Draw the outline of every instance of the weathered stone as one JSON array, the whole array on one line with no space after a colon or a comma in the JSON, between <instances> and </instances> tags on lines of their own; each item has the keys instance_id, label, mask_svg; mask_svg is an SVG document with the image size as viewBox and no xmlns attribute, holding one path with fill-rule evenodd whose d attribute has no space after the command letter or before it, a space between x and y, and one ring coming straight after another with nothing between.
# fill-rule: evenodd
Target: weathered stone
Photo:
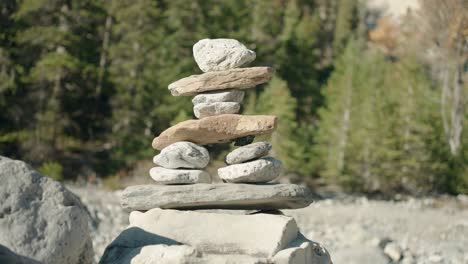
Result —
<instances>
[{"instance_id":1,"label":"weathered stone","mask_svg":"<svg viewBox=\"0 0 468 264\"><path fill-rule=\"evenodd\" d=\"M401 247L395 242L389 242L391 243L387 243L384 248L384 254L386 254L392 261L396 263L397 262L401 259L403 255L403 251Z\"/></svg>"},{"instance_id":2,"label":"weathered stone","mask_svg":"<svg viewBox=\"0 0 468 264\"><path fill-rule=\"evenodd\" d=\"M274 72L272 68L268 67L252 67L250 68L241 68L215 72L209 72L199 75L194 75L183 78L175 82L171 83L168 87L173 96L189 96L198 94L204 92L231 89L245 89L252 88L258 85L266 82L270 80Z\"/></svg>"},{"instance_id":3,"label":"weathered stone","mask_svg":"<svg viewBox=\"0 0 468 264\"><path fill-rule=\"evenodd\" d=\"M311 262L306 262L305 250L304 249L299 247L294 247L296 248L288 248L280 251L275 255L273 259L273 263L278 264L307 264Z\"/></svg>"},{"instance_id":4,"label":"weathered stone","mask_svg":"<svg viewBox=\"0 0 468 264\"><path fill-rule=\"evenodd\" d=\"M92 263L93 255L92 244L88 228L88 214L86 209L75 195L69 191L60 183L43 176L22 161L13 160L0 156L0 244L8 248L23 259L29 259L42 263Z\"/></svg>"},{"instance_id":5,"label":"weathered stone","mask_svg":"<svg viewBox=\"0 0 468 264\"><path fill-rule=\"evenodd\" d=\"M195 248L185 245L160 245L150 245L139 248L135 248L129 251L122 257L117 259L113 262L107 262L110 264L150 264L154 263L163 264L175 264L190 263L190 259L197 258L199 254Z\"/></svg>"},{"instance_id":6,"label":"weathered stone","mask_svg":"<svg viewBox=\"0 0 468 264\"><path fill-rule=\"evenodd\" d=\"M150 264L154 263L181 264L195 263L206 264L216 263L217 264L264 264L271 263L268 258L256 257L246 255L232 254L209 254L197 251L195 248L187 245L182 245L178 242L158 234L154 234L137 227L129 227L122 232L106 249L99 263L102 264Z\"/></svg>"},{"instance_id":7,"label":"weathered stone","mask_svg":"<svg viewBox=\"0 0 468 264\"><path fill-rule=\"evenodd\" d=\"M240 104L235 102L219 102L215 103L202 103L195 105L193 109L194 113L197 118L202 118L224 114L237 114L240 110Z\"/></svg>"},{"instance_id":8,"label":"weathered stone","mask_svg":"<svg viewBox=\"0 0 468 264\"><path fill-rule=\"evenodd\" d=\"M211 183L211 178L209 173L202 170L175 169L169 169L161 167L155 167L150 170L150 175L153 180L160 184L164 184L168 185L175 184L185 184L206 183Z\"/></svg>"},{"instance_id":9,"label":"weathered stone","mask_svg":"<svg viewBox=\"0 0 468 264\"><path fill-rule=\"evenodd\" d=\"M272 146L270 143L266 142L255 142L257 143L252 143L238 148L229 153L226 157L226 163L229 164L238 164L247 161L255 159L267 155L270 150L271 150Z\"/></svg>"},{"instance_id":10,"label":"weathered stone","mask_svg":"<svg viewBox=\"0 0 468 264\"><path fill-rule=\"evenodd\" d=\"M148 210L154 208L181 209L239 209L243 210L292 209L307 207L313 201L311 192L307 187L291 184L195 184L193 185L140 185L127 187L121 194L121 203L123 207L128 210Z\"/></svg>"},{"instance_id":11,"label":"weathered stone","mask_svg":"<svg viewBox=\"0 0 468 264\"><path fill-rule=\"evenodd\" d=\"M126 255L131 253L134 249L139 248L150 245L165 245L169 246L180 245L180 243L171 239L156 234L150 233L140 228L136 227L129 227L120 233L106 248L102 257L99 262L101 264L128 263L130 262L120 262Z\"/></svg>"},{"instance_id":12,"label":"weathered stone","mask_svg":"<svg viewBox=\"0 0 468 264\"><path fill-rule=\"evenodd\" d=\"M174 143L164 148L159 154L154 157L153 161L155 164L165 168L171 169L182 168L197 168L201 169L206 167L210 160L209 152L206 148L202 147L190 142L183 141Z\"/></svg>"},{"instance_id":13,"label":"weathered stone","mask_svg":"<svg viewBox=\"0 0 468 264\"><path fill-rule=\"evenodd\" d=\"M245 92L240 90L225 90L227 91L209 92L208 92L196 95L192 100L192 103L195 105L202 103L206 103L227 102L235 102L240 103L242 102L244 98Z\"/></svg>"},{"instance_id":14,"label":"weathered stone","mask_svg":"<svg viewBox=\"0 0 468 264\"><path fill-rule=\"evenodd\" d=\"M267 134L273 132L276 127L277 119L275 116L261 115L254 115L250 116L240 115L226 114L224 115L208 117L198 120L187 120L167 129L154 139L152 143L153 148L161 150L171 144L181 141L188 141L202 145L227 142L234 139L251 135Z\"/></svg>"},{"instance_id":15,"label":"weathered stone","mask_svg":"<svg viewBox=\"0 0 468 264\"><path fill-rule=\"evenodd\" d=\"M238 183L263 183L271 181L278 177L280 174L282 169L282 165L280 161L275 159L271 157L267 157L244 163L231 165L218 169L218 176L227 182Z\"/></svg>"},{"instance_id":16,"label":"weathered stone","mask_svg":"<svg viewBox=\"0 0 468 264\"><path fill-rule=\"evenodd\" d=\"M311 241L306 238L300 233L297 238L288 245L288 247L278 252L273 258L273 263L276 264L332 264L330 256L327 250L322 246L318 243Z\"/></svg>"},{"instance_id":17,"label":"weathered stone","mask_svg":"<svg viewBox=\"0 0 468 264\"><path fill-rule=\"evenodd\" d=\"M280 250L284 248L297 237L298 232L298 228L294 219L290 217L264 214L248 215L217 214L205 213L200 213L191 211L165 210L157 208L144 213L137 211L133 211L129 218L131 227L141 228L147 232L189 245L201 252L219 254L244 254L252 256L270 257Z\"/></svg>"},{"instance_id":18,"label":"weathered stone","mask_svg":"<svg viewBox=\"0 0 468 264\"><path fill-rule=\"evenodd\" d=\"M256 56L255 52L246 48L242 43L234 39L202 39L193 46L193 52L194 58L199 67L203 72L218 71L226 70L240 67L253 61Z\"/></svg>"}]
</instances>

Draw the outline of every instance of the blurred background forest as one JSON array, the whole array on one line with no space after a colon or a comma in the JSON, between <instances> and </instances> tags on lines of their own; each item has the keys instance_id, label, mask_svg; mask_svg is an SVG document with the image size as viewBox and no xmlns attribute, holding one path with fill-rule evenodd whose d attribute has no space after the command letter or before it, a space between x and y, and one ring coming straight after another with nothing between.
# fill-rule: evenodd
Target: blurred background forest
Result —
<instances>
[{"instance_id":1,"label":"blurred background forest","mask_svg":"<svg viewBox=\"0 0 468 264\"><path fill-rule=\"evenodd\" d=\"M172 97L167 89L168 84L188 75L201 73L192 56L191 46L202 38L236 38L258 54L253 65L267 65L276 68L276 75L269 84L248 91L244 113L272 113L280 117L279 127L271 138L275 156L284 161L286 175L294 181L303 181L316 186L336 186L346 191L389 194L398 193L424 194L437 192L468 193L468 0L424 0L397 19L358 0L42 0L0 0L0 154L30 162L45 174L58 179L93 181L112 178L125 178L141 164L150 162L156 151L151 148L151 140L170 125L192 117L191 98ZM229 145L214 148L220 163Z\"/></svg>"}]
</instances>

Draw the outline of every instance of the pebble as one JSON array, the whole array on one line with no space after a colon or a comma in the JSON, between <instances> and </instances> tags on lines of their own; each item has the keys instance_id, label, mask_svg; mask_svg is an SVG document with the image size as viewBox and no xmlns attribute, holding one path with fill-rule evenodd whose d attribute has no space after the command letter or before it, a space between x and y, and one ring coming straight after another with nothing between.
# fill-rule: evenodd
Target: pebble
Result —
<instances>
[{"instance_id":1,"label":"pebble","mask_svg":"<svg viewBox=\"0 0 468 264\"><path fill-rule=\"evenodd\" d=\"M280 175L282 168L282 163L278 160L270 157L263 158L245 163L232 165L218 169L218 176L223 180L227 182L234 183L263 183L271 181L275 179Z\"/></svg>"}]
</instances>

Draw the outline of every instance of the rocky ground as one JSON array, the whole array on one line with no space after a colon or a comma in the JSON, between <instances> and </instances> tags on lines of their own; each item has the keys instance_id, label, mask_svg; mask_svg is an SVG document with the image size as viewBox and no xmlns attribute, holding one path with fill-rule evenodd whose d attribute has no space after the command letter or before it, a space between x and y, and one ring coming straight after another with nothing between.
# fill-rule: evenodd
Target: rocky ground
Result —
<instances>
[{"instance_id":1,"label":"rocky ground","mask_svg":"<svg viewBox=\"0 0 468 264\"><path fill-rule=\"evenodd\" d=\"M334 264L347 263L373 264L386 263L448 263L459 264L468 263L468 196L425 198L406 198L399 201L392 201L370 200L364 197L340 196L327 199L319 200L307 208L298 210L285 210L285 214L295 217L303 233L310 239L321 243L330 251ZM92 218L91 225L96 262L100 258L106 245L111 242L128 223L128 214L121 209L119 203L118 192L105 191L94 186L80 187L67 185L67 187L79 196L87 207Z\"/></svg>"}]
</instances>

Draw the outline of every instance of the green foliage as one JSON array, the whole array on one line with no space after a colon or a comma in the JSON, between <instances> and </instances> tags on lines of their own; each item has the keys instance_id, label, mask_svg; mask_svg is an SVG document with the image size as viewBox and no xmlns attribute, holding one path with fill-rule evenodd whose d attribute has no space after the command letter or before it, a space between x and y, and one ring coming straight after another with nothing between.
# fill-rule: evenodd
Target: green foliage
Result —
<instances>
[{"instance_id":1,"label":"green foliage","mask_svg":"<svg viewBox=\"0 0 468 264\"><path fill-rule=\"evenodd\" d=\"M442 161L433 156L432 148L440 139L433 136L438 133L434 126L439 122L437 94L423 69L411 58L395 63L389 62L379 55L362 49L358 42L352 40L337 61L335 70L324 91L328 106L320 110L321 120L318 133L316 149L320 157L319 161L323 166L323 174L333 182L339 183L352 190L389 192L399 190L410 192L427 192L435 187L434 183L439 175L448 172Z\"/></svg>"},{"instance_id":2,"label":"green foliage","mask_svg":"<svg viewBox=\"0 0 468 264\"><path fill-rule=\"evenodd\" d=\"M297 129L295 114L296 100L292 97L286 82L275 76L265 88L264 92L260 94L256 106L256 113L265 114L271 114L277 116L279 121L277 129L272 135L271 142L274 147L274 153L279 159L283 161L286 168L289 169L294 170L296 163L295 156L297 149L297 144L294 137L295 130Z\"/></svg>"},{"instance_id":3,"label":"green foliage","mask_svg":"<svg viewBox=\"0 0 468 264\"><path fill-rule=\"evenodd\" d=\"M48 177L58 181L63 180L63 176L62 171L63 173L63 168L61 164L57 162L53 161L49 162L46 162L41 165L38 170L40 173Z\"/></svg>"},{"instance_id":4,"label":"green foliage","mask_svg":"<svg viewBox=\"0 0 468 264\"><path fill-rule=\"evenodd\" d=\"M333 45L333 49L337 55L343 50L347 43L352 37L357 28L358 20L358 0L338 0L337 13L337 17L335 27Z\"/></svg>"}]
</instances>

